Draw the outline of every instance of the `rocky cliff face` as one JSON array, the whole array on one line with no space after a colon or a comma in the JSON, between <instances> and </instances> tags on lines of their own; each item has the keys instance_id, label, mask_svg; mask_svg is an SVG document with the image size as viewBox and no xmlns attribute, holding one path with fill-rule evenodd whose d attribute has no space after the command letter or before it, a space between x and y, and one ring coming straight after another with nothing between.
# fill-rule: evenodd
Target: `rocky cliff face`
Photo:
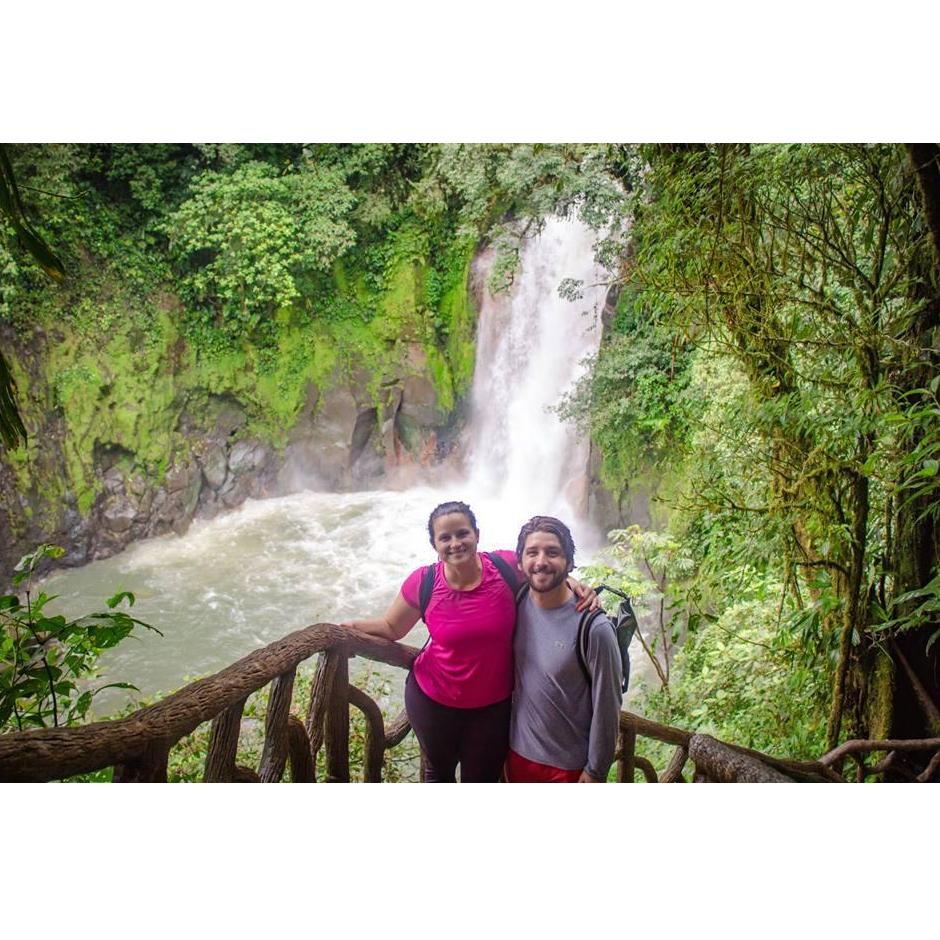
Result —
<instances>
[{"instance_id":1,"label":"rocky cliff face","mask_svg":"<svg viewBox=\"0 0 940 940\"><path fill-rule=\"evenodd\" d=\"M257 402L241 400L237 392L212 392L202 386L179 391L172 405L175 419L165 472L157 479L147 471L143 454L127 441L120 443L107 422L92 422L86 430L84 444L90 465L84 468L92 499L80 512L80 496L66 471L67 455L75 436L60 408L49 408L39 429L33 424L33 441L25 470L7 455L0 462L0 577L5 583L19 558L44 541L65 547L62 565L76 566L117 553L133 541L170 532L183 533L194 518L207 518L240 505L245 499L284 494L308 487L338 490L374 487L390 470L435 462L448 452L454 429L454 415L439 406L423 346L414 342L406 347L399 366L381 377L378 394L374 394L375 378L362 368L348 373L338 366L319 384L308 380L303 405L282 441L273 442L252 431ZM41 384L35 349L26 383L35 391Z\"/></svg>"}]
</instances>

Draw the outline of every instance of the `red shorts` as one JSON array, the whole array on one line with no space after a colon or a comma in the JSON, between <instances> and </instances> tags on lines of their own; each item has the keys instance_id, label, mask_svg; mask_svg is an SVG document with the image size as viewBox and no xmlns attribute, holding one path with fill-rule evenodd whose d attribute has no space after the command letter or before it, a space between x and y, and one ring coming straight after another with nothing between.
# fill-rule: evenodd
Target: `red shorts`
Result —
<instances>
[{"instance_id":1,"label":"red shorts","mask_svg":"<svg viewBox=\"0 0 940 940\"><path fill-rule=\"evenodd\" d=\"M567 770L529 760L510 749L508 755L505 767L506 781L510 783L577 783L581 775L581 770Z\"/></svg>"}]
</instances>

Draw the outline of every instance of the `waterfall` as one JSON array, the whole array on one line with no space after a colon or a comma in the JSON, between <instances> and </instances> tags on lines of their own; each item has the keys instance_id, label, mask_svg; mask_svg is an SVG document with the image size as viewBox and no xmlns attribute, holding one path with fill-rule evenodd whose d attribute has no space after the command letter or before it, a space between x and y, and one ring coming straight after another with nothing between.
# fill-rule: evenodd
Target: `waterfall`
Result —
<instances>
[{"instance_id":1,"label":"waterfall","mask_svg":"<svg viewBox=\"0 0 940 940\"><path fill-rule=\"evenodd\" d=\"M514 533L522 521L535 514L555 515L586 535L588 436L560 419L553 410L585 370L585 360L597 352L601 334L600 316L605 302L608 274L594 262L593 246L598 234L576 219L550 218L538 235L525 242L516 279L508 298L485 293L479 320L469 437L468 489L487 510L488 535L500 537L501 544L514 545ZM560 297L557 287L565 277L583 282L582 297L573 301Z\"/></svg>"}]
</instances>

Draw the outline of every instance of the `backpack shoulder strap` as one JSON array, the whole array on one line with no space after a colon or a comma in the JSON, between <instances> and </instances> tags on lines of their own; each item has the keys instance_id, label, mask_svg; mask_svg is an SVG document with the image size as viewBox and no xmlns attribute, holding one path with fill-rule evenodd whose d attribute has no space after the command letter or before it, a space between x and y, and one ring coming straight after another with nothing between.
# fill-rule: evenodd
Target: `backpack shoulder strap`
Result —
<instances>
[{"instance_id":1,"label":"backpack shoulder strap","mask_svg":"<svg viewBox=\"0 0 940 940\"><path fill-rule=\"evenodd\" d=\"M591 674L587 664L588 636L591 625L604 611L600 608L596 610L585 610L581 615L578 628L576 643L576 652L579 666L589 687L592 686Z\"/></svg>"},{"instance_id":2,"label":"backpack shoulder strap","mask_svg":"<svg viewBox=\"0 0 940 940\"><path fill-rule=\"evenodd\" d=\"M426 612L433 592L436 570L436 564L431 564L426 567L423 572L419 590L419 607L421 615L421 619L426 622Z\"/></svg>"},{"instance_id":3,"label":"backpack shoulder strap","mask_svg":"<svg viewBox=\"0 0 940 940\"><path fill-rule=\"evenodd\" d=\"M529 586L528 581L523 581L515 591L515 603L517 608L518 608L526 596L529 590Z\"/></svg>"},{"instance_id":4,"label":"backpack shoulder strap","mask_svg":"<svg viewBox=\"0 0 940 940\"><path fill-rule=\"evenodd\" d=\"M485 552L484 555L494 564L502 578L514 595L517 595L518 581L512 567L501 557L495 553Z\"/></svg>"}]
</instances>

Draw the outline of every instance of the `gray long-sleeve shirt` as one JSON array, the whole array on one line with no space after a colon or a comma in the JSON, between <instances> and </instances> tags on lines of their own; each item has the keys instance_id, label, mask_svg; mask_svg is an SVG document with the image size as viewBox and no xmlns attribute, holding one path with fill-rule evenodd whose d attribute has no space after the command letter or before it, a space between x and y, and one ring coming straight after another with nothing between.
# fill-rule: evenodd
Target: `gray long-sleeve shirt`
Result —
<instances>
[{"instance_id":1,"label":"gray long-sleeve shirt","mask_svg":"<svg viewBox=\"0 0 940 940\"><path fill-rule=\"evenodd\" d=\"M530 760L568 770L586 770L596 778L605 780L615 752L621 703L621 661L614 631L608 619L601 614L591 625L588 636L587 667L592 676L592 685L588 685L577 661L576 642L580 617L573 598L560 607L546 610L535 605L530 592L521 603L514 638L515 677L509 746L517 753Z\"/></svg>"}]
</instances>

